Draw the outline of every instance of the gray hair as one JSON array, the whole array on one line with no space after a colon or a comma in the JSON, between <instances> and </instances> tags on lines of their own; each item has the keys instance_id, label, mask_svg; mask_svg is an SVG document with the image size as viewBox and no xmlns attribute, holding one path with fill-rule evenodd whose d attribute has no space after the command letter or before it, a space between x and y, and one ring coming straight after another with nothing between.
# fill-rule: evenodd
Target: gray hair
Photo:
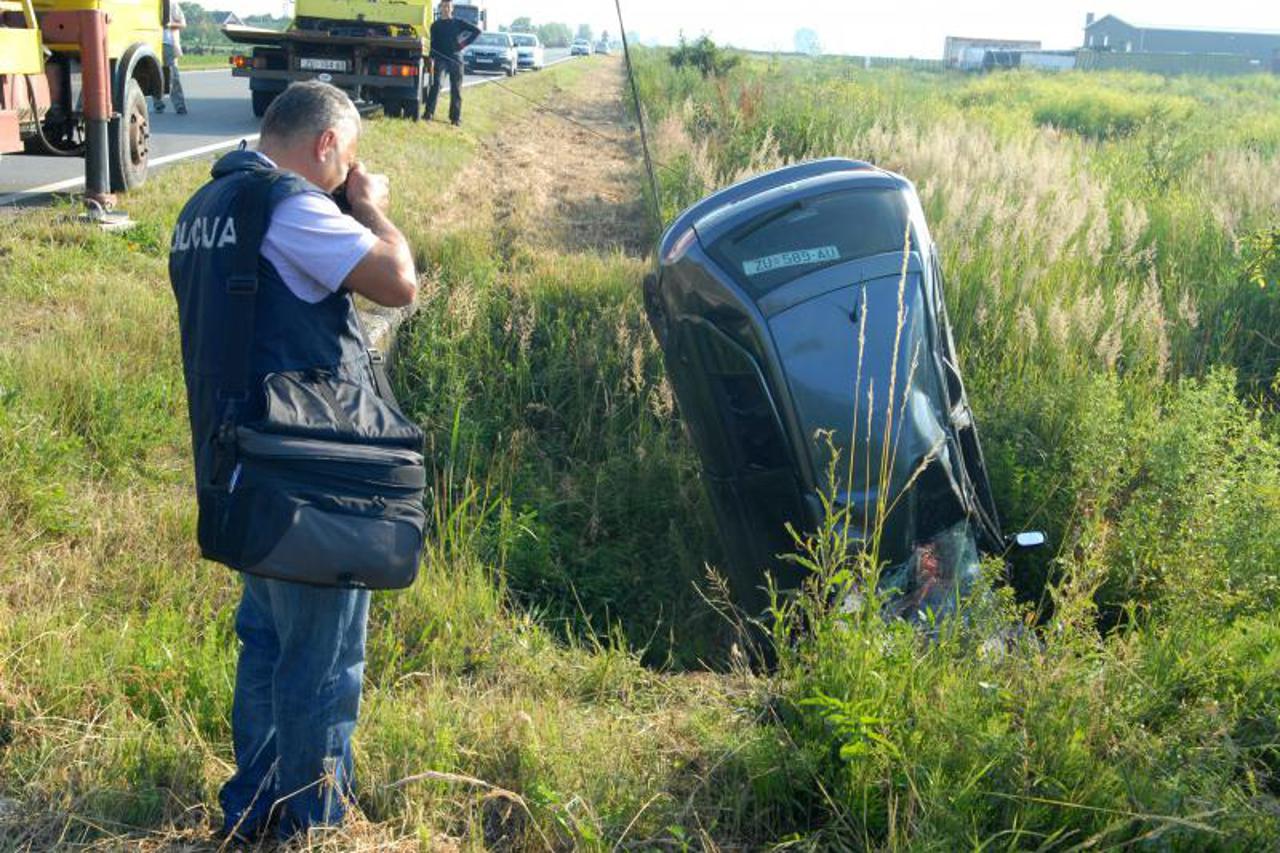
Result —
<instances>
[{"instance_id":1,"label":"gray hair","mask_svg":"<svg viewBox=\"0 0 1280 853\"><path fill-rule=\"evenodd\" d=\"M357 134L360 128L360 115L346 93L331 84L313 80L293 83L282 93L273 99L263 118L260 130L261 137L265 140L270 138L288 140L304 137L313 138L330 129L338 129L343 123L350 123Z\"/></svg>"}]
</instances>

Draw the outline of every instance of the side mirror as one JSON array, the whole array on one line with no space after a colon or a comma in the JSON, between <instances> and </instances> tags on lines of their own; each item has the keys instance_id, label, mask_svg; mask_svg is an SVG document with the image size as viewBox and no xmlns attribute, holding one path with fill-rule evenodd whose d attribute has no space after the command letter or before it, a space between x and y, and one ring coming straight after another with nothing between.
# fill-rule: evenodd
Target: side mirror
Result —
<instances>
[{"instance_id":1,"label":"side mirror","mask_svg":"<svg viewBox=\"0 0 1280 853\"><path fill-rule=\"evenodd\" d=\"M1025 531L1016 534L1010 538L1009 543L1011 547L1021 550L1029 550L1038 548L1044 546L1047 542L1047 537L1043 531Z\"/></svg>"}]
</instances>

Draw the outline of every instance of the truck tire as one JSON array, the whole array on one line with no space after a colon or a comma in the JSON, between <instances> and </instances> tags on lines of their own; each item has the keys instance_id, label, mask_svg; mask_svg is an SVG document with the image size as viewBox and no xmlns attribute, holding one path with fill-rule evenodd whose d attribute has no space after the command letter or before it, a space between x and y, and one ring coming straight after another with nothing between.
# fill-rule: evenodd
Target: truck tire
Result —
<instances>
[{"instance_id":1,"label":"truck tire","mask_svg":"<svg viewBox=\"0 0 1280 853\"><path fill-rule=\"evenodd\" d=\"M422 102L421 97L410 98L387 95L382 101L384 115L388 118L407 118L416 121L420 121Z\"/></svg>"},{"instance_id":2,"label":"truck tire","mask_svg":"<svg viewBox=\"0 0 1280 853\"><path fill-rule=\"evenodd\" d=\"M278 93L273 91L255 90L251 92L253 113L255 117L262 118Z\"/></svg>"},{"instance_id":3,"label":"truck tire","mask_svg":"<svg viewBox=\"0 0 1280 853\"><path fill-rule=\"evenodd\" d=\"M143 183L147 176L150 142L150 129L148 108L145 96L138 81L131 78L125 84L123 101L118 116L110 121L108 131L109 164L111 188L113 192L125 192Z\"/></svg>"}]
</instances>

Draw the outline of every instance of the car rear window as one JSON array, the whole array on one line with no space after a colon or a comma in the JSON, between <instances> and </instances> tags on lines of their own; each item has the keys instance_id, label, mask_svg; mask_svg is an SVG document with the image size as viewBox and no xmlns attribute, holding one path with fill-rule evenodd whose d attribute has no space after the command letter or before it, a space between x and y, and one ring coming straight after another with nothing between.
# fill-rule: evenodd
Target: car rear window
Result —
<instances>
[{"instance_id":1,"label":"car rear window","mask_svg":"<svg viewBox=\"0 0 1280 853\"><path fill-rule=\"evenodd\" d=\"M715 241L709 249L711 256L757 298L792 280L826 266L903 248L909 217L906 199L900 190L884 188L843 191L801 200L759 216Z\"/></svg>"}]
</instances>

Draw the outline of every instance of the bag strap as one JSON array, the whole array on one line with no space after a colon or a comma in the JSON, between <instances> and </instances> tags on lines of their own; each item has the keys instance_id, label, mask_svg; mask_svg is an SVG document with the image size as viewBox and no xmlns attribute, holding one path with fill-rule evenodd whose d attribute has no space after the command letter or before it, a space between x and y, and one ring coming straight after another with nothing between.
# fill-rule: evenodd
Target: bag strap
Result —
<instances>
[{"instance_id":1,"label":"bag strap","mask_svg":"<svg viewBox=\"0 0 1280 853\"><path fill-rule=\"evenodd\" d=\"M368 356L375 387L379 397L399 408L398 403L387 375L385 366L386 362L384 354L378 348L371 346L368 336L358 309L355 309L356 325L361 339L361 343Z\"/></svg>"},{"instance_id":2,"label":"bag strap","mask_svg":"<svg viewBox=\"0 0 1280 853\"><path fill-rule=\"evenodd\" d=\"M254 338L259 277L259 260L261 247L270 219L270 195L281 174L275 171L260 170L244 181L233 205L237 242L226 284L226 291L229 303L229 323L224 339L224 380L218 391L218 401L225 405L222 429L233 429L236 412L248 400L252 350Z\"/></svg>"},{"instance_id":3,"label":"bag strap","mask_svg":"<svg viewBox=\"0 0 1280 853\"><path fill-rule=\"evenodd\" d=\"M237 241L230 274L227 280L227 293L230 304L230 326L224 339L225 380L218 392L219 402L225 404L222 429L227 439L232 440L237 410L248 400L259 281L259 257L270 219L270 195L282 173L272 170L259 170L243 184L234 204ZM376 390L379 396L394 405L398 405L386 373L384 356L379 350L370 346L358 310L352 305L361 342L368 356Z\"/></svg>"}]
</instances>

